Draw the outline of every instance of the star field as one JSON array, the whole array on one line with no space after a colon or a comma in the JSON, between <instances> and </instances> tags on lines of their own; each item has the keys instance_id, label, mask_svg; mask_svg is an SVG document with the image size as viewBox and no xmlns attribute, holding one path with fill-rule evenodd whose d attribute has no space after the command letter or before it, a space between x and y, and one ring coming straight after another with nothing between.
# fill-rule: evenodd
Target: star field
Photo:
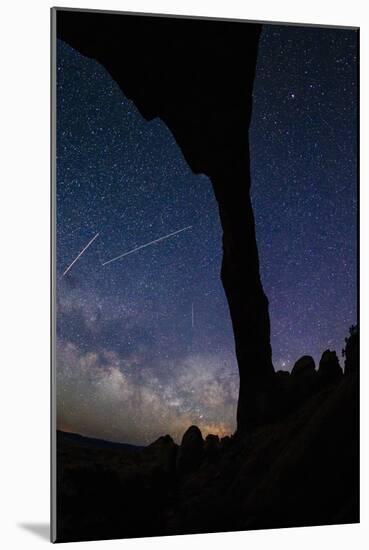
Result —
<instances>
[{"instance_id":1,"label":"star field","mask_svg":"<svg viewBox=\"0 0 369 550\"><path fill-rule=\"evenodd\" d=\"M234 431L238 381L232 330L226 301L220 280L221 234L216 203L209 178L192 174L167 127L159 120L146 122L98 62L85 58L60 41L57 58L57 369L58 427L92 436L138 444L148 443L166 432L178 439L190 424L195 423L205 432L224 434ZM327 346L340 352L350 325L356 322L356 40L354 31L266 25L262 33L255 85L250 143L252 167L252 191L263 284L270 303L273 356L275 368L291 369L296 359L308 352L317 360ZM105 261L189 225L190 229L104 266ZM97 238L63 278L62 273L97 232Z\"/></svg>"},{"instance_id":2,"label":"star field","mask_svg":"<svg viewBox=\"0 0 369 550\"><path fill-rule=\"evenodd\" d=\"M317 364L325 348L335 349L340 354L348 327L356 321L357 223L356 166L356 108L357 81L356 74L356 36L354 31L316 28L269 26L263 32L254 92L253 121L250 136L253 186L252 191L263 282L270 304L274 368L290 369L298 357L305 353L312 354Z\"/></svg>"}]
</instances>

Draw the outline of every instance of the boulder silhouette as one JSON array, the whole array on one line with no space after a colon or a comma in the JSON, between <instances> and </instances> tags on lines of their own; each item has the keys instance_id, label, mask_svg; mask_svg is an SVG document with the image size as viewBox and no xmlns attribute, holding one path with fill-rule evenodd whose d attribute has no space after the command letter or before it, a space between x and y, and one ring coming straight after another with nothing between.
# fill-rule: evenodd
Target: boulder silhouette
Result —
<instances>
[{"instance_id":1,"label":"boulder silhouette","mask_svg":"<svg viewBox=\"0 0 369 550\"><path fill-rule=\"evenodd\" d=\"M213 434L208 434L205 440L204 447L204 453L205 457L208 462L211 462L215 460L219 454L220 450L220 441L218 436Z\"/></svg>"},{"instance_id":2,"label":"boulder silhouette","mask_svg":"<svg viewBox=\"0 0 369 550\"><path fill-rule=\"evenodd\" d=\"M171 472L175 469L178 446L173 440L170 435L166 435L160 437L154 442L148 446L145 450L146 455L151 456L155 465L159 467L166 472Z\"/></svg>"},{"instance_id":3,"label":"boulder silhouette","mask_svg":"<svg viewBox=\"0 0 369 550\"><path fill-rule=\"evenodd\" d=\"M232 444L232 440L230 436L225 436L220 439L220 444L221 450L226 450L230 448Z\"/></svg>"},{"instance_id":4,"label":"boulder silhouette","mask_svg":"<svg viewBox=\"0 0 369 550\"><path fill-rule=\"evenodd\" d=\"M334 382L340 379L343 373L342 368L340 367L338 358L336 352L329 349L324 351L320 360L318 373L320 381L324 383L329 383Z\"/></svg>"},{"instance_id":5,"label":"boulder silhouette","mask_svg":"<svg viewBox=\"0 0 369 550\"><path fill-rule=\"evenodd\" d=\"M276 379L288 379L290 375L289 371L283 370L279 370L277 371L276 372Z\"/></svg>"},{"instance_id":6,"label":"boulder silhouette","mask_svg":"<svg viewBox=\"0 0 369 550\"><path fill-rule=\"evenodd\" d=\"M200 429L196 425L191 425L183 436L181 444L179 449L177 461L177 468L180 473L189 473L195 471L200 465L203 457L204 447L204 443Z\"/></svg>"},{"instance_id":7,"label":"boulder silhouette","mask_svg":"<svg viewBox=\"0 0 369 550\"><path fill-rule=\"evenodd\" d=\"M287 371L277 371L275 379L274 398L273 402L274 406L274 414L276 419L282 419L295 412L315 391L317 387L317 373L315 369L315 363L313 358L308 355L304 355L295 362L290 375Z\"/></svg>"},{"instance_id":8,"label":"boulder silhouette","mask_svg":"<svg viewBox=\"0 0 369 550\"><path fill-rule=\"evenodd\" d=\"M343 351L343 355L345 358L344 367L344 371L345 375L349 375L358 372L359 368L359 335L357 326L351 326L350 329L350 336L345 339L346 345Z\"/></svg>"},{"instance_id":9,"label":"boulder silhouette","mask_svg":"<svg viewBox=\"0 0 369 550\"><path fill-rule=\"evenodd\" d=\"M294 376L304 377L314 375L316 371L315 370L315 363L312 357L308 355L304 355L299 359L297 360L292 369L291 374Z\"/></svg>"}]
</instances>

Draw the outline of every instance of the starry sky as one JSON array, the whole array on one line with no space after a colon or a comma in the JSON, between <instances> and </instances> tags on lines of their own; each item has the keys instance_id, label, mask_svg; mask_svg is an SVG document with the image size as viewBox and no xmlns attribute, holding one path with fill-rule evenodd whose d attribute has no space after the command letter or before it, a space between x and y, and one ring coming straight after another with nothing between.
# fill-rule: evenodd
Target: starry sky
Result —
<instances>
[{"instance_id":1,"label":"starry sky","mask_svg":"<svg viewBox=\"0 0 369 550\"><path fill-rule=\"evenodd\" d=\"M189 425L196 424L206 433L229 434L234 431L238 388L238 379L230 317L220 278L221 250L221 230L210 180L204 175L193 175L168 129L159 119L147 123L103 68L58 40L57 51L57 404L59 428L95 437L143 445L168 432L178 441ZM350 325L356 323L356 225L357 219L356 166L357 52L355 31L264 24L259 48L250 138L252 193L263 285L270 302L273 361L275 369L290 370L301 354L312 354L317 364L324 349L335 349L339 356ZM111 259L185 227L190 228L105 265ZM94 236L98 236L71 267L73 261Z\"/></svg>"}]
</instances>

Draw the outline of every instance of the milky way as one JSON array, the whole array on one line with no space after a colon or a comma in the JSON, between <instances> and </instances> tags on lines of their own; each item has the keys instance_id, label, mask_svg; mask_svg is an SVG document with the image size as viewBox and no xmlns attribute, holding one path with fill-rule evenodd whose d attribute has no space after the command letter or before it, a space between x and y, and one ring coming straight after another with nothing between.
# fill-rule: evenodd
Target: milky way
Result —
<instances>
[{"instance_id":1,"label":"milky way","mask_svg":"<svg viewBox=\"0 0 369 550\"><path fill-rule=\"evenodd\" d=\"M138 444L147 443L167 432L178 440L189 425L195 422L205 433L230 433L234 430L238 383L233 337L226 299L220 282L221 236L217 207L208 177L192 174L167 127L158 119L147 123L101 66L58 41L57 62L57 373L58 427L87 435ZM347 30L264 25L259 51L250 137L252 172L252 193L263 283L270 305L274 368L290 370L300 356L309 352L317 362L327 347L341 351L350 325L356 322L356 93L356 32ZM102 263L189 225L191 229L148 247L102 267ZM63 273L97 232L98 236L63 278Z\"/></svg>"}]
</instances>

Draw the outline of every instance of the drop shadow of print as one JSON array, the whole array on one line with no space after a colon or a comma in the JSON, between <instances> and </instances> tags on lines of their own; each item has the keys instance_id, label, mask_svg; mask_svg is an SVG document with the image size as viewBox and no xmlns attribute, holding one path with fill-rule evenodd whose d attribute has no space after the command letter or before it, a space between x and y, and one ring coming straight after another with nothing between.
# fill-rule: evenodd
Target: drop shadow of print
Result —
<instances>
[{"instance_id":1,"label":"drop shadow of print","mask_svg":"<svg viewBox=\"0 0 369 550\"><path fill-rule=\"evenodd\" d=\"M18 526L19 527L27 531L32 533L38 537L44 540L49 542L50 540L50 525L47 523L28 523L24 522L26 523L19 523Z\"/></svg>"}]
</instances>

